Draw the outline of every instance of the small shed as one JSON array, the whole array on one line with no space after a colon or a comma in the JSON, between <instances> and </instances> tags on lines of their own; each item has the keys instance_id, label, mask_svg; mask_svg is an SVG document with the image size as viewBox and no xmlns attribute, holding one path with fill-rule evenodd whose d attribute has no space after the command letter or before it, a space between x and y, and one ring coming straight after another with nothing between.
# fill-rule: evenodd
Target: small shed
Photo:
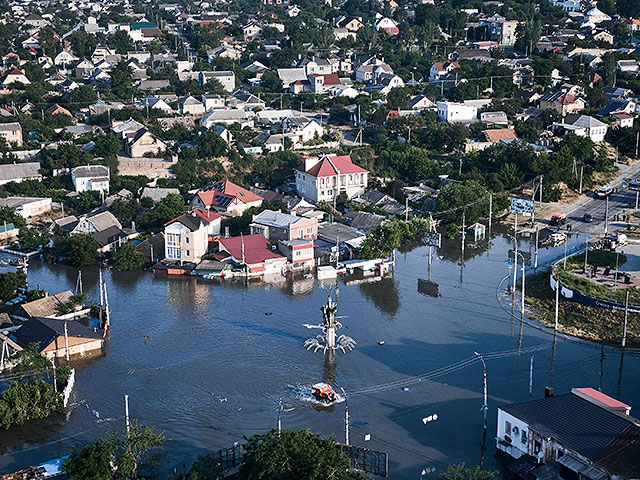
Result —
<instances>
[{"instance_id":1,"label":"small shed","mask_svg":"<svg viewBox=\"0 0 640 480\"><path fill-rule=\"evenodd\" d=\"M468 227L467 232L474 237L474 241L477 241L485 238L486 230L486 226L478 222L476 222Z\"/></svg>"}]
</instances>

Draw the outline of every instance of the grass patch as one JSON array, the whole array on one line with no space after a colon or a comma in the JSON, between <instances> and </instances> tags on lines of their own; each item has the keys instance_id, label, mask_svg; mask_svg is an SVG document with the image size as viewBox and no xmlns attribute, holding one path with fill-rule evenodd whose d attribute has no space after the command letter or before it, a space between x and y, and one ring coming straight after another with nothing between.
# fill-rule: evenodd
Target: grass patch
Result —
<instances>
[{"instance_id":1,"label":"grass patch","mask_svg":"<svg viewBox=\"0 0 640 480\"><path fill-rule=\"evenodd\" d=\"M616 345L620 345L623 330L624 312L595 307L589 307L560 297L559 310L559 331L573 336ZM526 303L535 309L531 317L548 327L553 327L555 323L555 292L550 288L549 281L550 272L547 270L527 276L527 292ZM640 315L629 313L627 329L627 345L640 346Z\"/></svg>"}]
</instances>

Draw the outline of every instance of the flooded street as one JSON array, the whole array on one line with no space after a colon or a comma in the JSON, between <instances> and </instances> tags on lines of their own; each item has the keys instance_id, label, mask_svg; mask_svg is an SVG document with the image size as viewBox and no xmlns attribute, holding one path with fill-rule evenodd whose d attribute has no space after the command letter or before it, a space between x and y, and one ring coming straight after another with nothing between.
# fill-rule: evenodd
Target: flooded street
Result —
<instances>
[{"instance_id":1,"label":"flooded street","mask_svg":"<svg viewBox=\"0 0 640 480\"><path fill-rule=\"evenodd\" d=\"M627 351L623 359L620 350L558 336L532 322L521 323L518 301L512 318L510 298L498 293L498 287L509 272L507 255L511 245L507 236L494 236L491 249L467 246L462 267L460 241L445 241L435 254L429 276L427 247L419 247L397 255L395 275L376 283L340 284L338 313L345 328L340 331L358 342L354 351L331 358L305 350L303 341L319 333L302 325L322 322L320 309L332 288L320 286L314 279L284 280L276 284L253 283L219 283L188 277L167 278L141 272L107 273L112 326L105 356L78 366L73 408L67 421L49 421L0 433L0 471L5 472L69 453L70 448L94 441L107 429L121 429L124 425L123 395L129 394L131 418L165 431L170 440L168 471L190 464L199 452L227 447L247 436L275 427L280 397L294 409L282 414L283 428L307 428L344 442L344 403L323 409L299 396L301 388L323 380L347 391L351 424L350 443L389 453L390 478L420 478L421 469L436 468L430 479L448 464L463 461L494 467L496 406L529 398L529 365L534 356L533 397L540 398L546 385L564 393L573 387L592 386L631 405L637 416L640 412L640 356ZM77 269L32 262L29 269L30 289L39 286L53 292L74 288ZM482 365L473 352L486 356L490 408L485 452L483 448ZM82 270L85 292L98 303L97 268ZM540 251L540 264L561 255L564 247ZM568 244L569 251L585 239L575 234ZM520 248L527 256L531 249L527 239L521 239ZM424 425L421 418L436 413L438 420Z\"/></svg>"}]
</instances>

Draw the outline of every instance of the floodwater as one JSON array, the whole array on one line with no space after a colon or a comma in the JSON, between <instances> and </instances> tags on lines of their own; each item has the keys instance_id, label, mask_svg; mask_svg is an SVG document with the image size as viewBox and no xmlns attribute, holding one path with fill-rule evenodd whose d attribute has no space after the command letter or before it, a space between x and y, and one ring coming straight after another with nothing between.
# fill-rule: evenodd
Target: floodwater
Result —
<instances>
[{"instance_id":1,"label":"floodwater","mask_svg":"<svg viewBox=\"0 0 640 480\"><path fill-rule=\"evenodd\" d=\"M434 254L430 273L428 267L428 247L418 247L397 254L395 275L374 284L340 285L338 313L345 328L339 331L356 339L356 349L348 354L336 353L335 359L304 350L303 341L319 333L302 325L322 322L320 309L332 289L305 278L271 283L217 283L185 277L157 277L145 272L107 273L112 328L105 355L78 365L73 408L66 421L54 419L0 433L0 472L5 472L69 453L70 448L96 440L106 430L124 428L124 395L129 394L131 417L165 432L171 449L165 472L190 464L200 452L228 447L248 436L275 428L280 397L288 407L282 414L283 428L305 428L344 441L345 402L324 409L298 396L312 384L323 380L344 388L348 396L350 443L389 453L390 479L419 478L423 469L436 469L424 478L435 478L447 464L460 462L494 468L496 406L529 398L529 364L534 356L533 397L541 398L545 386L553 386L558 394L583 385L599 388L640 410L640 357L628 350L623 357L618 349L558 336L526 319L521 323L518 298L512 317L511 297L503 294L509 269L507 258L511 245L508 237L495 233L490 250L486 240L474 247L467 245L462 265L460 240L445 241ZM74 287L78 270L32 262L29 271L30 286L55 292ZM482 408L483 368L474 351L486 356L489 399L488 427L484 449ZM85 291L97 303L97 269L82 269ZM540 251L540 264L562 255L564 246ZM518 247L528 258L532 247L523 237ZM577 235L569 240L569 251L584 240ZM420 419L436 413L438 420L425 424Z\"/></svg>"}]
</instances>

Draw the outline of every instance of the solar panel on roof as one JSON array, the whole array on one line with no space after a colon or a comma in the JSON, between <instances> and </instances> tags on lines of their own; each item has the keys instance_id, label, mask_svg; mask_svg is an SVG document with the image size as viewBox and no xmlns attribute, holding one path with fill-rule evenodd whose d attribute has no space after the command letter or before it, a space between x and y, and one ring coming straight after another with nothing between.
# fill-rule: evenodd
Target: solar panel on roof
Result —
<instances>
[{"instance_id":1,"label":"solar panel on roof","mask_svg":"<svg viewBox=\"0 0 640 480\"><path fill-rule=\"evenodd\" d=\"M226 207L231 203L232 199L231 197L228 197L220 195L216 195L215 198L218 204L222 207Z\"/></svg>"}]
</instances>

